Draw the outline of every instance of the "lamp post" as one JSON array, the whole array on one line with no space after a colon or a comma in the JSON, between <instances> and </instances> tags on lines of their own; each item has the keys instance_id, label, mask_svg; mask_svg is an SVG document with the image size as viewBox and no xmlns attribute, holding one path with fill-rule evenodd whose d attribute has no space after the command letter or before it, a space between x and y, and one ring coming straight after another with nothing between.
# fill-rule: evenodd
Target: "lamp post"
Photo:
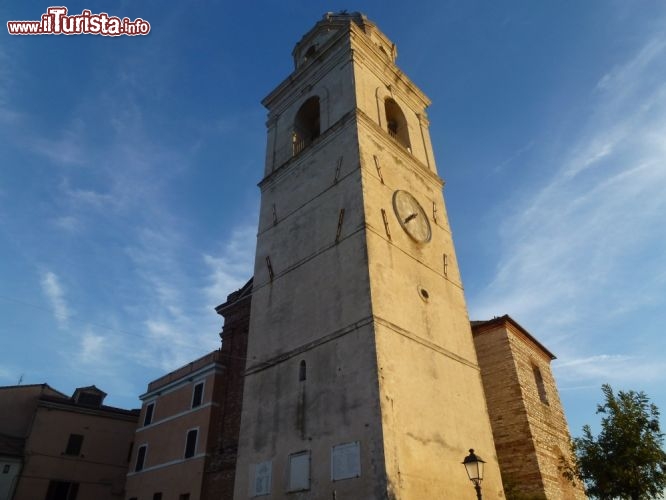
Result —
<instances>
[{"instance_id":1,"label":"lamp post","mask_svg":"<svg viewBox=\"0 0 666 500\"><path fill-rule=\"evenodd\" d=\"M481 489L481 482L483 478L483 465L485 462L478 456L474 454L474 449L469 450L469 455L464 458L463 462L462 462L466 469L467 475L474 485L477 497L477 500L482 500Z\"/></svg>"}]
</instances>

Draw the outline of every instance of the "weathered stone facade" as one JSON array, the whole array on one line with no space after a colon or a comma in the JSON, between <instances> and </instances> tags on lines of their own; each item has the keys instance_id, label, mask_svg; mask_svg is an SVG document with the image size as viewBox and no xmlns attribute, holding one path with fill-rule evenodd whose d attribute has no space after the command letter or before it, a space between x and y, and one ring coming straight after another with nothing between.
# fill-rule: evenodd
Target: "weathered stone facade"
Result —
<instances>
[{"instance_id":1,"label":"weathered stone facade","mask_svg":"<svg viewBox=\"0 0 666 500\"><path fill-rule=\"evenodd\" d=\"M396 46L363 14L327 14L294 47L295 71L262 101L269 111L265 177L260 183L262 194L255 265L241 429L235 486L235 499L269 494L274 499L300 495L304 498L404 499L459 498L475 493L460 463L471 446L487 461L483 498L498 499L504 495L452 238L428 130L428 99L395 64Z\"/></svg>"},{"instance_id":2,"label":"weathered stone facade","mask_svg":"<svg viewBox=\"0 0 666 500\"><path fill-rule=\"evenodd\" d=\"M550 364L555 357L515 321L507 315L489 321L473 322L473 334L491 421L497 454L508 498L565 500L586 498L580 484L577 488L564 479L559 469L561 458L570 458L570 437L567 424Z\"/></svg>"}]
</instances>

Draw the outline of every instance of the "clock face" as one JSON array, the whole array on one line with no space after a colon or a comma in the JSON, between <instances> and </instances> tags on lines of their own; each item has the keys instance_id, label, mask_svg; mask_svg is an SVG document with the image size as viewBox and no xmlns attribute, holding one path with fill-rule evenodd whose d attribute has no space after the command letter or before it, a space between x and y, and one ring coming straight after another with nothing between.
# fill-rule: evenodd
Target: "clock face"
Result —
<instances>
[{"instance_id":1,"label":"clock face","mask_svg":"<svg viewBox=\"0 0 666 500\"><path fill-rule=\"evenodd\" d=\"M400 190L396 190L393 196L393 207L401 226L410 237L417 242L421 243L428 242L431 237L431 228L425 212L413 195L406 191Z\"/></svg>"}]
</instances>

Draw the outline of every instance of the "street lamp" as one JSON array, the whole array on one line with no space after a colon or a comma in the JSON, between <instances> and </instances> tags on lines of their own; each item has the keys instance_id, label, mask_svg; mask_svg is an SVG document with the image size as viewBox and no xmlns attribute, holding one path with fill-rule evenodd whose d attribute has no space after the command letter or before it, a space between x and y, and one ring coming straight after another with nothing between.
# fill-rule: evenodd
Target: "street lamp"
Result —
<instances>
[{"instance_id":1,"label":"street lamp","mask_svg":"<svg viewBox=\"0 0 666 500\"><path fill-rule=\"evenodd\" d=\"M483 478L483 465L485 462L478 456L474 454L474 449L469 450L469 455L465 457L463 462L462 462L466 469L467 475L474 485L477 496L477 500L482 500L481 489L481 482Z\"/></svg>"}]
</instances>

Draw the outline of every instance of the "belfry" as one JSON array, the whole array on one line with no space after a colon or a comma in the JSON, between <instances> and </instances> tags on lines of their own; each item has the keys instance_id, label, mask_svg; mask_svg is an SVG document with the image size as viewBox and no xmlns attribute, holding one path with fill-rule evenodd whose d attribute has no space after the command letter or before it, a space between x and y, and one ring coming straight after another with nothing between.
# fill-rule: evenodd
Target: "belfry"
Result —
<instances>
[{"instance_id":1,"label":"belfry","mask_svg":"<svg viewBox=\"0 0 666 500\"><path fill-rule=\"evenodd\" d=\"M428 129L428 99L396 65L397 47L361 13L327 13L294 47L295 70L262 101L268 110L268 133L264 178L260 181L261 201L234 497L294 498L292 493L303 492L302 498L331 499L455 499L473 490L461 462L471 447L485 460L484 499L504 498L488 412L452 238Z\"/></svg>"}]
</instances>

